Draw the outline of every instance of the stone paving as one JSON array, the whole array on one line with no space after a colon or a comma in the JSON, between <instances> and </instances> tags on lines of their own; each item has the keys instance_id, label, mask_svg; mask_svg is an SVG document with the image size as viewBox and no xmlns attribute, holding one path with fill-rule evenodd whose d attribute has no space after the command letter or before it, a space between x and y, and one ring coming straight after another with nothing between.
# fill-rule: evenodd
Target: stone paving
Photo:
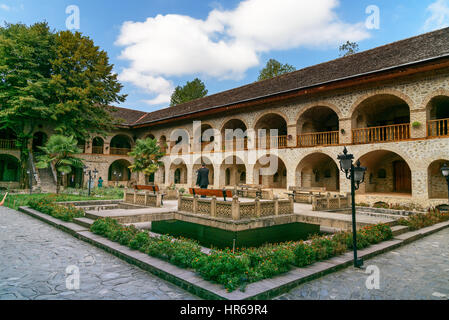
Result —
<instances>
[{"instance_id":1,"label":"stone paving","mask_svg":"<svg viewBox=\"0 0 449 320\"><path fill-rule=\"evenodd\" d=\"M42 222L26 215L4 207L0 207L0 300L23 299L97 299L126 300L130 299L169 300L174 299L185 300L198 298L179 288L115 257L102 250L77 239L72 236ZM70 290L66 288L66 268L73 265L79 267L80 281L80 290Z\"/></svg>"},{"instance_id":2,"label":"stone paving","mask_svg":"<svg viewBox=\"0 0 449 320\"><path fill-rule=\"evenodd\" d=\"M373 265L378 267L380 276L379 289L367 289L366 282L371 273L365 273L365 271L350 267L299 286L287 293L275 298L281 300L353 300L364 299L377 300L394 299L403 300L407 299L416 300L444 300L449 299L449 229L447 228L439 232L392 251L365 261L365 267Z\"/></svg>"}]
</instances>

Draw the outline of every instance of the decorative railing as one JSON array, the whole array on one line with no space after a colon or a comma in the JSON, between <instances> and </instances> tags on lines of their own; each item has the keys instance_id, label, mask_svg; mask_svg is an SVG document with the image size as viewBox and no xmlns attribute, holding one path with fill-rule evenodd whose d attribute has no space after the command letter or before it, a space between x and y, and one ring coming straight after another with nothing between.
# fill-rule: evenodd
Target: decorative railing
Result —
<instances>
[{"instance_id":1,"label":"decorative railing","mask_svg":"<svg viewBox=\"0 0 449 320\"><path fill-rule=\"evenodd\" d=\"M127 154L132 151L131 150L130 148L119 148L111 147L110 150L110 154L113 155L129 155Z\"/></svg>"},{"instance_id":2,"label":"decorative railing","mask_svg":"<svg viewBox=\"0 0 449 320\"><path fill-rule=\"evenodd\" d=\"M222 150L225 151L239 151L248 150L248 138L238 139L234 138L236 139L230 140L225 140L223 141ZM230 145L233 148L230 150L228 150Z\"/></svg>"},{"instance_id":3,"label":"decorative railing","mask_svg":"<svg viewBox=\"0 0 449 320\"><path fill-rule=\"evenodd\" d=\"M384 126L355 129L352 130L352 144L361 144L381 142L385 142L400 141L410 139L410 124L408 123L406 124L401 124Z\"/></svg>"},{"instance_id":4,"label":"decorative railing","mask_svg":"<svg viewBox=\"0 0 449 320\"><path fill-rule=\"evenodd\" d=\"M103 146L93 146L92 149L92 154L102 154L104 153L103 149L104 150Z\"/></svg>"},{"instance_id":5,"label":"decorative railing","mask_svg":"<svg viewBox=\"0 0 449 320\"><path fill-rule=\"evenodd\" d=\"M12 140L0 139L0 149L12 149L10 150L18 149L17 145L16 144L16 140Z\"/></svg>"},{"instance_id":6,"label":"decorative railing","mask_svg":"<svg viewBox=\"0 0 449 320\"><path fill-rule=\"evenodd\" d=\"M300 147L327 146L330 145L339 145L339 131L333 131L330 132L309 133L298 135L297 140L297 146Z\"/></svg>"},{"instance_id":7,"label":"decorative railing","mask_svg":"<svg viewBox=\"0 0 449 320\"><path fill-rule=\"evenodd\" d=\"M437 119L439 120L434 120L428 121L427 126L427 137L440 137L449 136L449 119Z\"/></svg>"},{"instance_id":8,"label":"decorative railing","mask_svg":"<svg viewBox=\"0 0 449 320\"><path fill-rule=\"evenodd\" d=\"M287 148L287 136L268 136L264 138L262 137L257 139L257 149L271 149L276 148L280 149Z\"/></svg>"}]
</instances>

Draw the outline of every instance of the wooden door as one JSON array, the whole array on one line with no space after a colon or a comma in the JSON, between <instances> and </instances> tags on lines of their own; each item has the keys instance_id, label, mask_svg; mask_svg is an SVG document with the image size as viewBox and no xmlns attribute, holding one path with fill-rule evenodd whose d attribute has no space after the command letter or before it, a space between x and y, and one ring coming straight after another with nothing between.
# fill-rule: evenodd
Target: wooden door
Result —
<instances>
[{"instance_id":1,"label":"wooden door","mask_svg":"<svg viewBox=\"0 0 449 320\"><path fill-rule=\"evenodd\" d=\"M407 193L411 193L411 172L408 166L405 161L397 161L395 162L394 163L394 180L395 192Z\"/></svg>"}]
</instances>

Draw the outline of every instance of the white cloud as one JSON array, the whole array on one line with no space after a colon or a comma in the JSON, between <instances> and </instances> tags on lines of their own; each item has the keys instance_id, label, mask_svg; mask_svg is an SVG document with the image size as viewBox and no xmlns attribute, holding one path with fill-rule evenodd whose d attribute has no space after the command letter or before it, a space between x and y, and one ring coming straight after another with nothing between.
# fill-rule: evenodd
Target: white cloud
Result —
<instances>
[{"instance_id":1,"label":"white cloud","mask_svg":"<svg viewBox=\"0 0 449 320\"><path fill-rule=\"evenodd\" d=\"M430 31L443 28L449 26L449 0L438 0L428 6L426 11L430 13L430 17L425 21L423 28L424 31Z\"/></svg>"},{"instance_id":2,"label":"white cloud","mask_svg":"<svg viewBox=\"0 0 449 320\"><path fill-rule=\"evenodd\" d=\"M169 77L199 74L219 79L241 79L247 70L260 64L259 54L273 50L285 50L301 47L316 47L336 45L346 41L358 41L370 37L362 22L353 24L342 22L334 11L340 4L337 0L244 0L233 10L213 9L205 20L197 19L187 16L171 14L152 17L143 22L128 21L123 24L116 44L124 47L121 53L121 59L129 60L130 66L121 73L121 80L130 82L157 96L147 103L168 103L173 87L167 85Z\"/></svg>"},{"instance_id":3,"label":"white cloud","mask_svg":"<svg viewBox=\"0 0 449 320\"><path fill-rule=\"evenodd\" d=\"M1 9L5 11L10 11L11 7L7 5L2 3L1 5L0 3L0 9Z\"/></svg>"}]
</instances>

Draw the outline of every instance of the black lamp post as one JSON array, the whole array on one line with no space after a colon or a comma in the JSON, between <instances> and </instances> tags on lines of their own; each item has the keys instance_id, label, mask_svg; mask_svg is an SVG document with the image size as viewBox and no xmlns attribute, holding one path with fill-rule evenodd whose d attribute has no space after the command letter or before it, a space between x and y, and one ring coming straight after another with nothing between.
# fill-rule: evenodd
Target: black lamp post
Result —
<instances>
[{"instance_id":1,"label":"black lamp post","mask_svg":"<svg viewBox=\"0 0 449 320\"><path fill-rule=\"evenodd\" d=\"M116 178L116 186L118 186L119 177L120 179L122 175L122 173L120 172L114 171L113 174Z\"/></svg>"},{"instance_id":2,"label":"black lamp post","mask_svg":"<svg viewBox=\"0 0 449 320\"><path fill-rule=\"evenodd\" d=\"M441 172L442 174L445 178L447 182L448 188L448 199L449 197L449 166L448 168L447 164L444 164L442 168L441 167ZM448 203L449 205L449 202Z\"/></svg>"},{"instance_id":3,"label":"black lamp post","mask_svg":"<svg viewBox=\"0 0 449 320\"><path fill-rule=\"evenodd\" d=\"M357 161L356 166L353 165L353 161L354 157L352 154L348 154L346 147L345 147L342 154L337 157L340 162L341 171L345 173L347 179L350 179L351 183L351 193L352 215L353 242L354 262L354 267L360 268L363 264L363 259L357 259L357 237L356 220L355 197L355 191L359 189L360 184L364 182L364 178L366 170L366 168L360 166L360 161Z\"/></svg>"},{"instance_id":4,"label":"black lamp post","mask_svg":"<svg viewBox=\"0 0 449 320\"><path fill-rule=\"evenodd\" d=\"M92 175L93 172L94 176L95 179L98 173L97 169L92 170L88 170L88 168L89 167L85 166L82 168L84 169L84 173L88 176L89 176L88 185L88 196L92 195L91 194Z\"/></svg>"}]
</instances>

